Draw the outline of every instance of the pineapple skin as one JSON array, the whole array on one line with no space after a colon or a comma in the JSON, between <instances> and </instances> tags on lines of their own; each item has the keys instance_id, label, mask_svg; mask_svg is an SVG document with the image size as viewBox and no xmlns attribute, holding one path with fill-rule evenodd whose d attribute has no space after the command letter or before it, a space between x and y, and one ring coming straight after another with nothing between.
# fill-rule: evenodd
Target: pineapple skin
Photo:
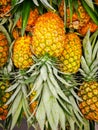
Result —
<instances>
[{"instance_id":1,"label":"pineapple skin","mask_svg":"<svg viewBox=\"0 0 98 130\"><path fill-rule=\"evenodd\" d=\"M31 37L27 36L23 36L25 37L19 37L15 42L13 46L13 50L12 59L15 66L20 69L25 69L29 67L33 64L32 53L30 46L31 46Z\"/></svg>"},{"instance_id":2,"label":"pineapple skin","mask_svg":"<svg viewBox=\"0 0 98 130\"><path fill-rule=\"evenodd\" d=\"M56 58L60 56L63 50L65 36L64 23L62 19L55 13L51 12L48 12L44 14L39 17L36 22L34 27L33 36L33 40L32 42L33 48L35 55L40 56L38 57L45 55L47 53L51 56L56 57Z\"/></svg>"},{"instance_id":3,"label":"pineapple skin","mask_svg":"<svg viewBox=\"0 0 98 130\"><path fill-rule=\"evenodd\" d=\"M37 19L39 16L39 12L37 8L33 9L35 10L30 10L30 14L28 20L26 28L26 31L31 31L29 32L33 31L33 28ZM22 18L20 18L17 23L16 26L17 28L21 29L22 25Z\"/></svg>"},{"instance_id":4,"label":"pineapple skin","mask_svg":"<svg viewBox=\"0 0 98 130\"><path fill-rule=\"evenodd\" d=\"M60 67L61 71L65 72L66 73L76 73L80 67L81 58L82 54L82 46L80 38L76 35L78 34L72 33L67 33L69 34L65 34L65 46L61 57L60 58L60 63L61 63Z\"/></svg>"},{"instance_id":5,"label":"pineapple skin","mask_svg":"<svg viewBox=\"0 0 98 130\"><path fill-rule=\"evenodd\" d=\"M11 96L12 94L12 92L5 92L5 91L9 86L9 81L0 81L0 120L5 120L7 116L8 112L8 105L5 105L5 104Z\"/></svg>"},{"instance_id":6,"label":"pineapple skin","mask_svg":"<svg viewBox=\"0 0 98 130\"><path fill-rule=\"evenodd\" d=\"M78 94L79 96L83 101L81 102L79 102L79 107L81 111L85 118L91 120L98 121L98 83L95 81L90 81L86 82L87 81L83 82L83 83L80 87Z\"/></svg>"},{"instance_id":7,"label":"pineapple skin","mask_svg":"<svg viewBox=\"0 0 98 130\"><path fill-rule=\"evenodd\" d=\"M8 58L9 48L8 42L6 36L2 33L0 31L0 67L3 67L6 63Z\"/></svg>"}]
</instances>

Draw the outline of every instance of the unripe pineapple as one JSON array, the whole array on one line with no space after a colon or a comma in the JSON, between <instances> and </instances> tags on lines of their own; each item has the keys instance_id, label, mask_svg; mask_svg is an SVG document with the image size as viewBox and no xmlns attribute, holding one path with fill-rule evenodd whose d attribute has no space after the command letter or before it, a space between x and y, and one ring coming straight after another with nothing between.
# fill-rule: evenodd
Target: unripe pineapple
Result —
<instances>
[{"instance_id":1,"label":"unripe pineapple","mask_svg":"<svg viewBox=\"0 0 98 130\"><path fill-rule=\"evenodd\" d=\"M74 10L74 6L73 9L72 22L70 20L70 11L68 6L67 8L67 26L70 28L78 29L83 26L89 21L90 17L85 10L81 4L79 0L78 2L78 8L75 12ZM64 0L62 0L61 5L59 7L59 12L62 18L64 18Z\"/></svg>"},{"instance_id":2,"label":"unripe pineapple","mask_svg":"<svg viewBox=\"0 0 98 130\"><path fill-rule=\"evenodd\" d=\"M60 56L63 50L65 35L64 28L64 24L60 17L56 14L51 12L47 12L49 13L46 13L40 16L37 20L34 27L33 38L33 48L34 52L37 56L41 56L47 53L52 56L56 57Z\"/></svg>"},{"instance_id":3,"label":"unripe pineapple","mask_svg":"<svg viewBox=\"0 0 98 130\"><path fill-rule=\"evenodd\" d=\"M31 37L27 36L23 36L25 37L21 37L17 38L18 39L14 42L13 49L12 59L13 61L15 66L20 69L24 69L30 67L31 66L33 62L32 57L32 52L30 47L31 45Z\"/></svg>"},{"instance_id":4,"label":"unripe pineapple","mask_svg":"<svg viewBox=\"0 0 98 130\"><path fill-rule=\"evenodd\" d=\"M8 100L10 97L12 93L13 92L5 92L5 91L9 86L9 82L8 81L2 82L4 81L0 81L0 120L5 120L7 116L8 112L8 105L5 105L5 104Z\"/></svg>"},{"instance_id":5,"label":"unripe pineapple","mask_svg":"<svg viewBox=\"0 0 98 130\"><path fill-rule=\"evenodd\" d=\"M9 48L8 41L6 37L3 33L0 32L0 67L2 67L6 64L8 57Z\"/></svg>"},{"instance_id":6,"label":"unripe pineapple","mask_svg":"<svg viewBox=\"0 0 98 130\"><path fill-rule=\"evenodd\" d=\"M61 65L60 68L63 72L70 73L76 73L80 67L80 63L82 54L82 48L81 41L77 34L76 34L72 32L72 33L65 34L65 46L61 57L60 58Z\"/></svg>"},{"instance_id":7,"label":"unripe pineapple","mask_svg":"<svg viewBox=\"0 0 98 130\"><path fill-rule=\"evenodd\" d=\"M37 19L39 16L39 14L38 9L34 8L36 9L30 11L30 16L29 14L28 22L26 27L26 31L32 31L35 23ZM17 23L17 27L20 28L22 27L22 19L20 18Z\"/></svg>"},{"instance_id":8,"label":"unripe pineapple","mask_svg":"<svg viewBox=\"0 0 98 130\"><path fill-rule=\"evenodd\" d=\"M85 36L88 30L89 29L91 33L95 32L97 30L98 26L91 20L90 21L78 30L78 31L81 35Z\"/></svg>"},{"instance_id":9,"label":"unripe pineapple","mask_svg":"<svg viewBox=\"0 0 98 130\"><path fill-rule=\"evenodd\" d=\"M80 73L82 74L83 78L83 82L80 87L78 94L82 100L83 101L79 102L79 107L85 118L89 119L90 120L98 121L98 82L96 81L98 68L98 52L97 54L98 48L98 39L96 39L96 36L98 36L98 31L96 31L91 37L89 32L88 32L85 37L83 41L83 48L84 54L81 59L81 66Z\"/></svg>"}]
</instances>

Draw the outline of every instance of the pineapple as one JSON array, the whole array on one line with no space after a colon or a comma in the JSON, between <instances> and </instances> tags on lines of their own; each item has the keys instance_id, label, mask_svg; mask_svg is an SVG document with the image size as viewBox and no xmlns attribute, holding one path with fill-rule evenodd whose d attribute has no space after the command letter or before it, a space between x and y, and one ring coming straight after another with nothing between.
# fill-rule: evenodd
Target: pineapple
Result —
<instances>
[{"instance_id":1,"label":"pineapple","mask_svg":"<svg viewBox=\"0 0 98 130\"><path fill-rule=\"evenodd\" d=\"M80 66L80 64L82 53L82 46L81 41L78 35L76 34L74 33L76 32L72 32L65 34L65 46L61 57L60 58L60 63L61 61L60 67L61 71L65 72L66 73L75 73L79 70Z\"/></svg>"},{"instance_id":2,"label":"pineapple","mask_svg":"<svg viewBox=\"0 0 98 130\"><path fill-rule=\"evenodd\" d=\"M12 59L15 66L20 69L25 69L29 67L33 64L32 56L32 52L30 47L31 45L31 37L29 36L26 36L22 37L16 38L18 39L14 42L13 49Z\"/></svg>"},{"instance_id":3,"label":"pineapple","mask_svg":"<svg viewBox=\"0 0 98 130\"><path fill-rule=\"evenodd\" d=\"M3 5L7 5L11 0L0 0L0 6Z\"/></svg>"},{"instance_id":4,"label":"pineapple","mask_svg":"<svg viewBox=\"0 0 98 130\"><path fill-rule=\"evenodd\" d=\"M5 35L1 32L0 33L0 67L2 67L6 64L8 57L9 48L8 41Z\"/></svg>"},{"instance_id":5,"label":"pineapple","mask_svg":"<svg viewBox=\"0 0 98 130\"><path fill-rule=\"evenodd\" d=\"M98 26L90 19L88 23L79 29L78 31L81 35L85 36L88 30L89 29L91 33L95 32L97 30Z\"/></svg>"},{"instance_id":6,"label":"pineapple","mask_svg":"<svg viewBox=\"0 0 98 130\"><path fill-rule=\"evenodd\" d=\"M35 10L30 10L30 14L28 20L27 26L26 27L26 31L32 31L34 26L35 22L39 16L39 13L37 8L33 9ZM22 19L20 18L17 23L17 27L20 28L21 28L22 24L21 26L22 22Z\"/></svg>"},{"instance_id":7,"label":"pineapple","mask_svg":"<svg viewBox=\"0 0 98 130\"><path fill-rule=\"evenodd\" d=\"M60 17L55 13L51 12L48 12L44 14L39 17L36 22L34 27L33 36L32 44L33 46L34 54L40 57L41 56L42 56L47 53L51 56L58 57L60 56L63 50L64 42L65 37L64 24Z\"/></svg>"},{"instance_id":8,"label":"pineapple","mask_svg":"<svg viewBox=\"0 0 98 130\"><path fill-rule=\"evenodd\" d=\"M10 11L11 7L11 1L9 0L1 0L0 3L1 7L0 5L0 17L4 18L2 17L6 16L10 16L12 14L8 13Z\"/></svg>"},{"instance_id":9,"label":"pineapple","mask_svg":"<svg viewBox=\"0 0 98 130\"><path fill-rule=\"evenodd\" d=\"M83 26L89 21L90 17L85 10L81 4L80 0L79 2L78 0L78 8L75 12L74 6L73 9L72 22L70 20L70 11L68 6L67 9L67 27L77 29L81 28ZM59 7L59 12L61 17L64 18L64 0L62 0L61 5Z\"/></svg>"},{"instance_id":10,"label":"pineapple","mask_svg":"<svg viewBox=\"0 0 98 130\"><path fill-rule=\"evenodd\" d=\"M91 120L98 121L98 83L96 77L97 79L98 69L98 39L95 38L98 37L98 31L97 31L91 36L90 37L90 32L89 30L83 40L83 48L84 54L81 59L81 64L80 73L82 74L83 78L83 82L80 87L78 93L79 96L82 100L83 101L79 102L79 107L85 118Z\"/></svg>"},{"instance_id":11,"label":"pineapple","mask_svg":"<svg viewBox=\"0 0 98 130\"><path fill-rule=\"evenodd\" d=\"M8 100L10 97L12 93L12 92L7 93L9 92L5 92L5 91L9 86L9 82L7 81L0 81L0 120L5 120L7 116L8 112L8 105L5 105Z\"/></svg>"}]
</instances>

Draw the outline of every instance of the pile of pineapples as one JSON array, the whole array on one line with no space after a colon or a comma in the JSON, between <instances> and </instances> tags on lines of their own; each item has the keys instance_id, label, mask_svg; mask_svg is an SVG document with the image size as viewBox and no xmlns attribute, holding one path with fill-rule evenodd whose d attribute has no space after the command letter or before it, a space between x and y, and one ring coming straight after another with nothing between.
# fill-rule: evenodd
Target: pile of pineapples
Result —
<instances>
[{"instance_id":1,"label":"pile of pineapples","mask_svg":"<svg viewBox=\"0 0 98 130\"><path fill-rule=\"evenodd\" d=\"M3 125L4 129L9 130L13 130L16 125L20 125L22 119L26 117L28 127L32 126L38 130L95 130L95 123L98 122L98 1L96 0L35 0L17 0L1 0L0 3L0 120L4 121Z\"/></svg>"}]
</instances>

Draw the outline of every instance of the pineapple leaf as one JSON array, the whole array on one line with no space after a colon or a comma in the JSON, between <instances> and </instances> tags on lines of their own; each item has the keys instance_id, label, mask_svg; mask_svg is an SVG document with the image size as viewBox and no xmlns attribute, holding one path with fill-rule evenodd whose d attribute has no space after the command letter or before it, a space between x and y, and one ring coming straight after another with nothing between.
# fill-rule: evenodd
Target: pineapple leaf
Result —
<instances>
[{"instance_id":1,"label":"pineapple leaf","mask_svg":"<svg viewBox=\"0 0 98 130\"><path fill-rule=\"evenodd\" d=\"M43 5L48 9L54 11L56 10L49 4L47 0L40 0Z\"/></svg>"},{"instance_id":2,"label":"pineapple leaf","mask_svg":"<svg viewBox=\"0 0 98 130\"><path fill-rule=\"evenodd\" d=\"M86 0L81 0L81 2L83 6L93 21L97 26L98 24L98 13L96 13L96 11L91 8L90 9L90 5L89 7L88 4L84 1ZM90 0L88 0L88 1L89 1Z\"/></svg>"},{"instance_id":3,"label":"pineapple leaf","mask_svg":"<svg viewBox=\"0 0 98 130\"><path fill-rule=\"evenodd\" d=\"M18 95L16 97L14 101L11 106L12 115L14 115L14 114L18 108L19 104L20 103L22 98L22 95L21 90Z\"/></svg>"},{"instance_id":4,"label":"pineapple leaf","mask_svg":"<svg viewBox=\"0 0 98 130\"><path fill-rule=\"evenodd\" d=\"M21 88L19 86L11 96L10 98L6 103L6 105L10 104L15 98L16 96L19 92Z\"/></svg>"},{"instance_id":5,"label":"pineapple leaf","mask_svg":"<svg viewBox=\"0 0 98 130\"><path fill-rule=\"evenodd\" d=\"M39 123L41 130L44 130L44 127L46 115L43 101L41 100L40 104L39 105L36 113L36 117Z\"/></svg>"},{"instance_id":6,"label":"pineapple leaf","mask_svg":"<svg viewBox=\"0 0 98 130\"><path fill-rule=\"evenodd\" d=\"M32 0L36 6L39 6L38 1L36 0Z\"/></svg>"},{"instance_id":7,"label":"pineapple leaf","mask_svg":"<svg viewBox=\"0 0 98 130\"><path fill-rule=\"evenodd\" d=\"M52 100L53 104L52 105L52 113L54 120L54 121L56 125L56 127L58 127L59 121L59 115L60 117L59 112L59 106L57 101L54 97Z\"/></svg>"},{"instance_id":8,"label":"pineapple leaf","mask_svg":"<svg viewBox=\"0 0 98 130\"><path fill-rule=\"evenodd\" d=\"M62 129L63 130L65 130L65 122L66 120L64 111L60 108L62 107L59 107L59 118Z\"/></svg>"},{"instance_id":9,"label":"pineapple leaf","mask_svg":"<svg viewBox=\"0 0 98 130\"><path fill-rule=\"evenodd\" d=\"M52 94L49 89L49 87L47 87L47 83L42 84L45 86L43 86L44 88L43 89L42 98L44 105L47 116L49 116L51 112L52 106L52 98L54 98L52 95Z\"/></svg>"},{"instance_id":10,"label":"pineapple leaf","mask_svg":"<svg viewBox=\"0 0 98 130\"><path fill-rule=\"evenodd\" d=\"M19 86L19 83L17 81L16 83L12 85L7 89L6 90L5 92L9 92L14 90L15 89Z\"/></svg>"},{"instance_id":11,"label":"pineapple leaf","mask_svg":"<svg viewBox=\"0 0 98 130\"><path fill-rule=\"evenodd\" d=\"M70 16L70 21L72 24L72 20L73 10L73 5L72 0L68 0L69 4Z\"/></svg>"},{"instance_id":12,"label":"pineapple leaf","mask_svg":"<svg viewBox=\"0 0 98 130\"><path fill-rule=\"evenodd\" d=\"M93 10L94 10L94 5L92 0L85 0L85 1L89 7Z\"/></svg>"},{"instance_id":13,"label":"pineapple leaf","mask_svg":"<svg viewBox=\"0 0 98 130\"><path fill-rule=\"evenodd\" d=\"M88 66L86 62L84 57L82 55L81 60L81 66L85 73L88 74L89 74L90 71Z\"/></svg>"},{"instance_id":14,"label":"pineapple leaf","mask_svg":"<svg viewBox=\"0 0 98 130\"><path fill-rule=\"evenodd\" d=\"M98 39L94 47L92 55L92 59L93 61L96 57L96 56L98 49Z\"/></svg>"},{"instance_id":15,"label":"pineapple leaf","mask_svg":"<svg viewBox=\"0 0 98 130\"><path fill-rule=\"evenodd\" d=\"M55 98L59 98L58 97L56 90L54 86L49 79L48 77L47 82L47 83L51 92Z\"/></svg>"},{"instance_id":16,"label":"pineapple leaf","mask_svg":"<svg viewBox=\"0 0 98 130\"><path fill-rule=\"evenodd\" d=\"M31 1L27 1L27 0L23 2L22 16L22 25L21 34L23 37L25 30L28 20L29 16L31 7Z\"/></svg>"},{"instance_id":17,"label":"pineapple leaf","mask_svg":"<svg viewBox=\"0 0 98 130\"><path fill-rule=\"evenodd\" d=\"M92 48L90 40L90 31L89 29L86 35L83 40L83 47L85 59L88 66L90 66L92 61Z\"/></svg>"},{"instance_id":18,"label":"pineapple leaf","mask_svg":"<svg viewBox=\"0 0 98 130\"><path fill-rule=\"evenodd\" d=\"M47 77L47 69L45 65L44 64L41 68L40 72L41 78L42 76L43 81L46 81Z\"/></svg>"},{"instance_id":19,"label":"pineapple leaf","mask_svg":"<svg viewBox=\"0 0 98 130\"><path fill-rule=\"evenodd\" d=\"M14 114L13 116L12 114L12 119L11 130L13 130L13 129L15 126L21 113L22 107L22 102L20 102L17 110Z\"/></svg>"},{"instance_id":20,"label":"pineapple leaf","mask_svg":"<svg viewBox=\"0 0 98 130\"><path fill-rule=\"evenodd\" d=\"M57 69L53 67L53 71L55 76L61 83L65 84L66 88L68 86L73 86L67 82L62 78L59 76L58 71Z\"/></svg>"}]
</instances>

